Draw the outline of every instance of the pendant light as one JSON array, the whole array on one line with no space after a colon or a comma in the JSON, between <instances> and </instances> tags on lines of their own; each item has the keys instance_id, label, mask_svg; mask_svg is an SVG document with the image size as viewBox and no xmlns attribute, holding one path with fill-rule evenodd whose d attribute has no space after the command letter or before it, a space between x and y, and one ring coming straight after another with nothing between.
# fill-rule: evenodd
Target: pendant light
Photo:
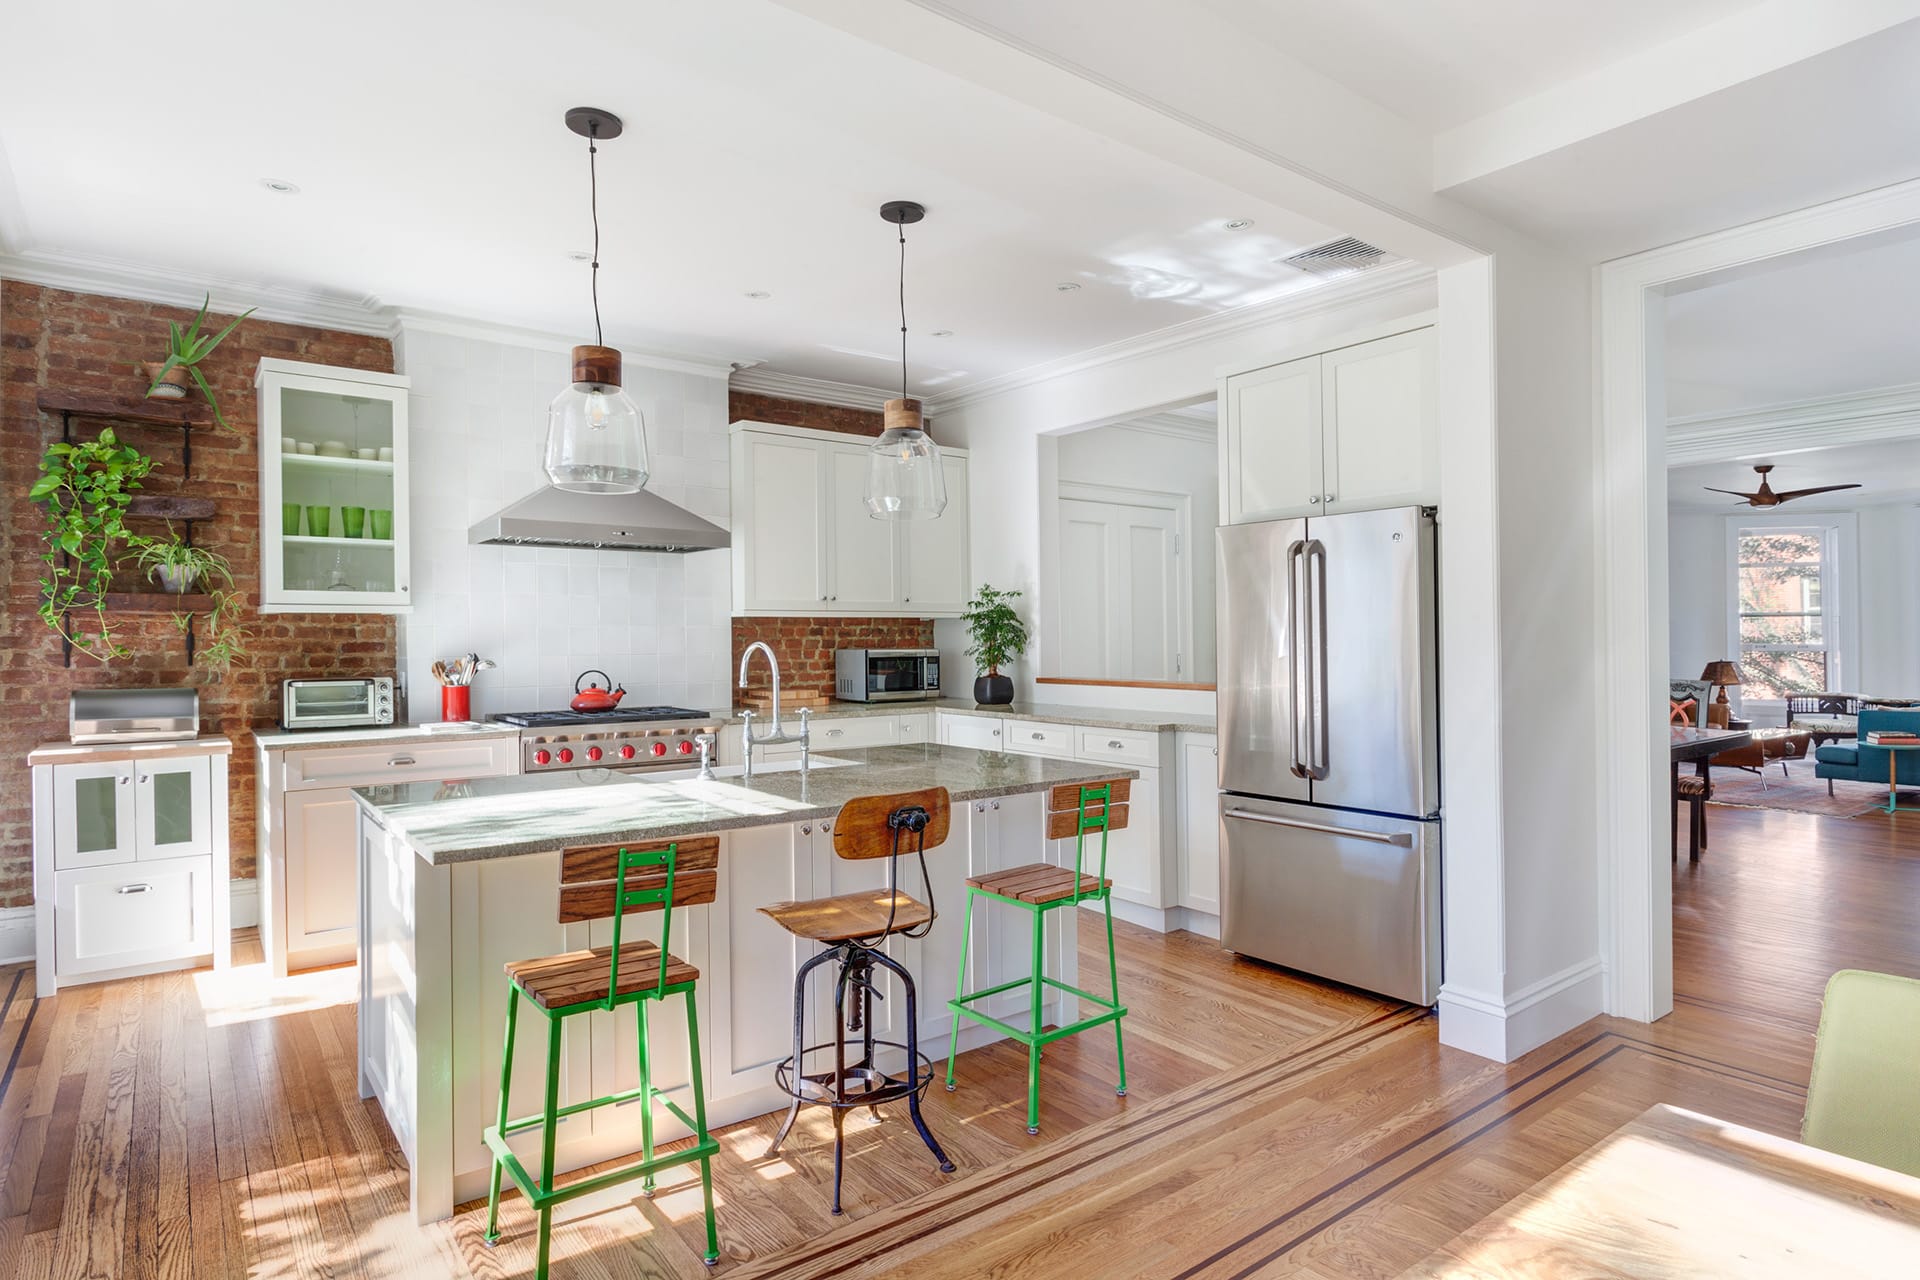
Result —
<instances>
[{"instance_id":1,"label":"pendant light","mask_svg":"<svg viewBox=\"0 0 1920 1280\"><path fill-rule=\"evenodd\" d=\"M905 225L919 222L926 215L923 205L907 201L892 201L881 206L880 216L899 230L900 264L901 398L886 400L883 411L883 432L870 448L865 500L872 518L887 520L933 519L940 516L948 503L943 468L938 448L924 428L921 402L907 395L907 332L904 298Z\"/></svg>"},{"instance_id":2,"label":"pendant light","mask_svg":"<svg viewBox=\"0 0 1920 1280\"><path fill-rule=\"evenodd\" d=\"M593 221L592 292L596 336L594 345L577 345L572 350L572 383L549 403L544 469L552 485L562 490L606 494L635 493L644 487L650 474L643 416L637 404L622 388L621 352L603 344L597 289L600 233L597 212L597 141L617 138L624 128L620 119L608 111L583 107L569 110L564 118L569 129L589 140L590 207Z\"/></svg>"}]
</instances>

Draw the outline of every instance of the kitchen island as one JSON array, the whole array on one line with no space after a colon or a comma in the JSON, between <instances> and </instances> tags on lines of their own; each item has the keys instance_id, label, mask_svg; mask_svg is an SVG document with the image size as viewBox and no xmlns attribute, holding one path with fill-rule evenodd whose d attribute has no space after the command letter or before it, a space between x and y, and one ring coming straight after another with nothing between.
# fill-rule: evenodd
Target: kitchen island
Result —
<instances>
[{"instance_id":1,"label":"kitchen island","mask_svg":"<svg viewBox=\"0 0 1920 1280\"><path fill-rule=\"evenodd\" d=\"M378 1099L410 1165L411 1201L418 1222L446 1219L457 1202L484 1195L490 1161L480 1133L495 1117L507 989L503 964L609 943L611 922L557 923L562 849L718 836L720 855L716 901L675 912L672 951L702 971L698 989L709 1124L716 1127L787 1106L772 1067L791 1051L792 977L815 945L793 938L757 910L761 905L885 887L887 860L844 862L833 853L832 822L849 798L944 786L954 801L950 838L927 858L938 922L926 939L892 938L888 950L914 974L920 995L920 1036L929 1053L944 1049L953 1024L945 1003L959 973L965 877L1025 863L1073 859L1072 842L1047 839L1047 797L1054 788L1136 776L1126 768L927 744L816 754L809 770L761 768L750 779L724 769L715 779L599 770L359 788L359 1079L361 1095ZM563 1042L561 1104L636 1086L634 1018L596 1013L568 1020ZM640 1151L640 1112L630 1104L569 1117L559 1127L555 1169L566 1170ZM1031 960L1024 922L975 913L967 986L974 990L1024 976ZM653 1016L655 1081L685 1107L690 1097L684 1022L665 1009ZM516 1047L511 1109L516 1116L539 1109L545 1048L524 1035ZM1055 912L1046 939L1049 975L1075 980L1074 912ZM874 1011L879 1036L904 1040L904 999L888 986ZM809 1024L809 1042L831 1039L831 993L818 983ZM1006 991L987 1007L1003 1019L1026 1012L1026 991ZM1049 1024L1074 1018L1072 1002L1050 990L1042 1015ZM965 1049L999 1038L993 1029L967 1022L960 1032ZM902 859L901 888L920 897L917 863ZM657 929L655 915L629 925L629 939ZM514 1140L530 1156L535 1134ZM661 1140L679 1136L668 1120Z\"/></svg>"}]
</instances>

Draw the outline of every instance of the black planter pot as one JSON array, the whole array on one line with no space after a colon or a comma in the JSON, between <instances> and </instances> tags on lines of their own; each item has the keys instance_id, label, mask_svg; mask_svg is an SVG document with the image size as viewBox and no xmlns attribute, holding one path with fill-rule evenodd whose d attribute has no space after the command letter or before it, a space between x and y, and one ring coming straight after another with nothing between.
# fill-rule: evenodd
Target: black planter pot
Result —
<instances>
[{"instance_id":1,"label":"black planter pot","mask_svg":"<svg viewBox=\"0 0 1920 1280\"><path fill-rule=\"evenodd\" d=\"M1008 705L1014 700L1014 685L1010 677L1003 675L991 674L978 677L974 683L974 695L976 703L980 705Z\"/></svg>"}]
</instances>

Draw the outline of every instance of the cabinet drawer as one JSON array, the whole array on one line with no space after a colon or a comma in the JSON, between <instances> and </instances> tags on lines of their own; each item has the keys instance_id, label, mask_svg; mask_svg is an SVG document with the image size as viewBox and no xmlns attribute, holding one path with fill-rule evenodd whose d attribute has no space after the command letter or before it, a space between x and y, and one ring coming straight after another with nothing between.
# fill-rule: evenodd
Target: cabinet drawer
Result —
<instances>
[{"instance_id":1,"label":"cabinet drawer","mask_svg":"<svg viewBox=\"0 0 1920 1280\"><path fill-rule=\"evenodd\" d=\"M940 719L941 740L943 744L986 750L1004 750L1003 722L999 717L978 716L960 713L942 713Z\"/></svg>"},{"instance_id":2,"label":"cabinet drawer","mask_svg":"<svg viewBox=\"0 0 1920 1280\"><path fill-rule=\"evenodd\" d=\"M1070 757L1074 752L1073 727L1055 723L1008 719L1004 722L1003 733L1007 750L1025 754L1064 757Z\"/></svg>"},{"instance_id":3,"label":"cabinet drawer","mask_svg":"<svg viewBox=\"0 0 1920 1280\"><path fill-rule=\"evenodd\" d=\"M190 857L55 872L56 971L63 977L207 954L213 950L211 858Z\"/></svg>"},{"instance_id":4,"label":"cabinet drawer","mask_svg":"<svg viewBox=\"0 0 1920 1280\"><path fill-rule=\"evenodd\" d=\"M932 714L927 712L900 715L899 719L899 741L903 744L923 744L930 741Z\"/></svg>"},{"instance_id":5,"label":"cabinet drawer","mask_svg":"<svg viewBox=\"0 0 1920 1280\"><path fill-rule=\"evenodd\" d=\"M1159 735L1135 730L1107 729L1083 726L1078 728L1074 754L1083 759L1109 761L1138 765L1158 766L1159 760Z\"/></svg>"},{"instance_id":6,"label":"cabinet drawer","mask_svg":"<svg viewBox=\"0 0 1920 1280\"><path fill-rule=\"evenodd\" d=\"M810 728L811 748L820 751L830 751L836 748L847 749L891 745L899 740L899 721L895 716L873 716L869 717L849 717L814 721Z\"/></svg>"},{"instance_id":7,"label":"cabinet drawer","mask_svg":"<svg viewBox=\"0 0 1920 1280\"><path fill-rule=\"evenodd\" d=\"M289 790L319 787L349 787L421 780L453 780L513 773L519 740L509 737L441 743L397 743L391 746L320 750L288 750L286 755L284 787Z\"/></svg>"}]
</instances>

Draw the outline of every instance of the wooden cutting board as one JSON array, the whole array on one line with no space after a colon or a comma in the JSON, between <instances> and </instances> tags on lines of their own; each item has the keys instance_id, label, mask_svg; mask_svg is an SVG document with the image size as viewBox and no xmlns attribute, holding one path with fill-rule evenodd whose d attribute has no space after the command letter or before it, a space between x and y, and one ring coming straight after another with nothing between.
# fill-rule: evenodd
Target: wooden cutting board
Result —
<instances>
[{"instance_id":1,"label":"wooden cutting board","mask_svg":"<svg viewBox=\"0 0 1920 1280\"><path fill-rule=\"evenodd\" d=\"M783 688L781 692L781 706L783 711L802 708L819 708L828 706L831 700L829 694L825 690L814 688ZM737 694L737 701L740 706L756 710L771 710L772 698L770 689L755 688Z\"/></svg>"}]
</instances>

